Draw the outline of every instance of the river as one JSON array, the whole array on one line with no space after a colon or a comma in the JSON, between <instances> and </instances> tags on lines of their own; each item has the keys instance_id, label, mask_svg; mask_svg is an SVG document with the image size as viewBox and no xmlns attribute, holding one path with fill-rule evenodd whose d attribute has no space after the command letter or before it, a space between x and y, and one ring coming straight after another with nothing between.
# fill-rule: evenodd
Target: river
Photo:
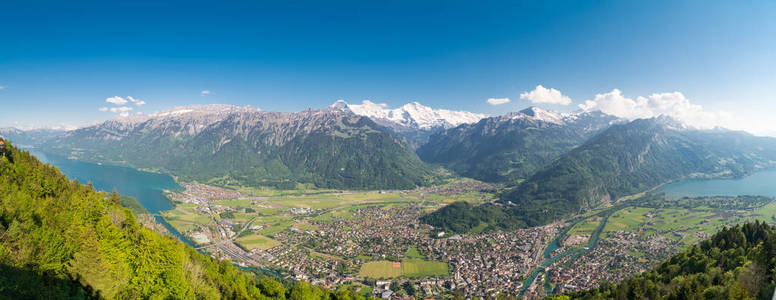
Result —
<instances>
[{"instance_id":1,"label":"river","mask_svg":"<svg viewBox=\"0 0 776 300\"><path fill-rule=\"evenodd\" d=\"M566 234L566 233L578 223L583 221L586 219L582 219L568 226L558 234L545 250L543 254L545 259L543 263L529 275L522 286L518 296L519 299L538 276L540 273L545 272L545 268L551 265L556 261L568 255L576 254L574 258L596 247L599 239L599 237L607 222L610 215L620 207L616 207L599 214L603 216L599 225L593 233L586 246L582 248L576 248L564 251L554 256L551 255L553 251L560 248L559 242ZM547 287L547 281L545 277L545 286Z\"/></svg>"},{"instance_id":2,"label":"river","mask_svg":"<svg viewBox=\"0 0 776 300\"><path fill-rule=\"evenodd\" d=\"M69 178L78 180L81 184L92 183L95 189L111 192L115 188L119 194L136 198L140 204L154 216L156 220L166 228L176 237L188 245L195 245L158 215L159 211L170 210L175 206L163 195L165 190L181 190L182 188L169 175L141 171L126 167L94 164L70 159L57 155L42 152L36 149L27 149L41 161L55 166Z\"/></svg>"}]
</instances>

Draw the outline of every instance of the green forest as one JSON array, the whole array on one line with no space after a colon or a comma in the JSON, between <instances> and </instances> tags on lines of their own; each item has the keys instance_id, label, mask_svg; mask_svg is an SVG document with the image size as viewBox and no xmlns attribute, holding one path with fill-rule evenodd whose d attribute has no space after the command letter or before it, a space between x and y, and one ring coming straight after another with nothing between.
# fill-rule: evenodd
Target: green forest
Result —
<instances>
[{"instance_id":1,"label":"green forest","mask_svg":"<svg viewBox=\"0 0 776 300\"><path fill-rule=\"evenodd\" d=\"M6 143L0 150L0 298L15 299L130 299L222 299L363 299L349 290L333 292L301 282L288 287L274 280L243 271L227 261L215 261L169 236L163 236L139 224L131 210L121 206L122 199L119 195L96 191L91 187L66 178L57 168L40 162L30 154Z\"/></svg>"},{"instance_id":2,"label":"green forest","mask_svg":"<svg viewBox=\"0 0 776 300\"><path fill-rule=\"evenodd\" d=\"M431 225L441 231L456 233L469 233L476 229L480 229L480 231L489 231L499 229L510 230L525 227L525 223L514 216L506 213L501 207L489 204L475 206L463 201L457 201L424 216L420 220L424 223Z\"/></svg>"},{"instance_id":3,"label":"green forest","mask_svg":"<svg viewBox=\"0 0 776 300\"><path fill-rule=\"evenodd\" d=\"M551 124L538 125L532 120L517 118L496 117L486 119L474 124L463 125L431 136L428 142L416 150L422 160L429 163L440 164L462 176L469 177L488 182L513 182L519 179L525 179L563 154L584 142L585 137L570 127Z\"/></svg>"}]
</instances>

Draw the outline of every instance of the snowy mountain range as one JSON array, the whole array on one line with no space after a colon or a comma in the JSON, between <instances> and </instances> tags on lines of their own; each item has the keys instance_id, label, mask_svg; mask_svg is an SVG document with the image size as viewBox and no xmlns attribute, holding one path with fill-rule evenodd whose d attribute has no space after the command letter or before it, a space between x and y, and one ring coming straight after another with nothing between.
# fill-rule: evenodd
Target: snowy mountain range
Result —
<instances>
[{"instance_id":1,"label":"snowy mountain range","mask_svg":"<svg viewBox=\"0 0 776 300\"><path fill-rule=\"evenodd\" d=\"M380 124L395 129L417 129L422 130L445 129L451 128L463 124L474 123L489 116L484 114L480 114L464 111L457 111L442 109L434 109L416 102L409 103L397 108L388 108L386 104L375 103L365 99L361 104L350 104L343 100L337 100L331 107L349 111L359 115L368 117Z\"/></svg>"}]
</instances>

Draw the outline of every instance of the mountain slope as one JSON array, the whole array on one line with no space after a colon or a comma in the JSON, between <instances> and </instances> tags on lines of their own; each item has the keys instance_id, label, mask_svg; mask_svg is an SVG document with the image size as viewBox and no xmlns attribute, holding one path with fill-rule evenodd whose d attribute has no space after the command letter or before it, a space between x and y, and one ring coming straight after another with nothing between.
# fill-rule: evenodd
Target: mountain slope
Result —
<instances>
[{"instance_id":1,"label":"mountain slope","mask_svg":"<svg viewBox=\"0 0 776 300\"><path fill-rule=\"evenodd\" d=\"M617 119L599 112L571 114L560 114L546 111L536 107L532 107L522 111L501 116L483 119L475 124L466 124L431 135L428 142L416 151L423 161L443 165L461 175L491 182L508 182L526 178L539 169L575 147L582 144L586 139L604 129Z\"/></svg>"},{"instance_id":2,"label":"mountain slope","mask_svg":"<svg viewBox=\"0 0 776 300\"><path fill-rule=\"evenodd\" d=\"M530 225L544 224L571 213L583 211L602 203L624 196L638 193L668 182L689 177L740 177L762 168L773 166L776 162L776 139L755 137L746 133L722 130L700 130L686 129L671 119L662 117L650 119L642 119L621 125L615 125L591 139L583 145L562 156L551 165L539 171L512 191L503 194L500 201L510 206L513 213Z\"/></svg>"},{"instance_id":3,"label":"mountain slope","mask_svg":"<svg viewBox=\"0 0 776 300\"><path fill-rule=\"evenodd\" d=\"M0 168L0 299L283 299L365 299L349 290L329 291L302 281L298 282L290 290L279 282L263 276L244 272L227 261L215 261L169 236L163 236L139 224L132 212L118 204L123 201L119 195L96 191L92 187L69 180L53 166L41 163L27 151L21 151L0 138Z\"/></svg>"},{"instance_id":4,"label":"mountain slope","mask_svg":"<svg viewBox=\"0 0 776 300\"><path fill-rule=\"evenodd\" d=\"M0 266L0 294L13 298L80 298L95 297L118 298L148 298L152 296L164 298L262 298L262 288L270 288L271 282L260 284L227 263L218 264L172 238L161 236L140 225L130 211L120 206L117 195L110 196L69 180L55 168L41 163L28 153L7 145L0 152Z\"/></svg>"},{"instance_id":5,"label":"mountain slope","mask_svg":"<svg viewBox=\"0 0 776 300\"><path fill-rule=\"evenodd\" d=\"M11 127L6 128L0 128L0 137L7 139L13 142L17 145L34 146L39 146L47 141L65 133L65 130L53 129L42 129L22 130Z\"/></svg>"},{"instance_id":6,"label":"mountain slope","mask_svg":"<svg viewBox=\"0 0 776 300\"><path fill-rule=\"evenodd\" d=\"M604 284L598 288L549 298L552 299L718 299L771 299L774 292L774 270L776 270L776 246L776 229L764 223L750 223L740 226L726 228L715 234L709 239L704 241L688 250L676 255L650 270L616 284Z\"/></svg>"},{"instance_id":7,"label":"mountain slope","mask_svg":"<svg viewBox=\"0 0 776 300\"><path fill-rule=\"evenodd\" d=\"M216 105L208 106L182 107L149 116L136 116L108 121L102 124L73 131L46 145L45 150L90 161L120 164L170 173L185 181L192 180L217 184L232 184L286 188L295 188L300 183L329 188L378 189L383 188L410 188L427 183L431 175L417 156L383 127L366 118L336 109L290 113L263 112L247 107Z\"/></svg>"},{"instance_id":8,"label":"mountain slope","mask_svg":"<svg viewBox=\"0 0 776 300\"><path fill-rule=\"evenodd\" d=\"M330 107L351 112L357 115L368 117L377 123L390 129L397 135L405 139L412 148L416 149L428 141L429 136L437 132L463 124L475 123L488 116L483 114L477 114L465 111L455 111L443 109L434 109L415 102L409 103L395 109L387 108L385 104L379 104L366 100L359 104L349 104L343 100L338 100Z\"/></svg>"}]
</instances>

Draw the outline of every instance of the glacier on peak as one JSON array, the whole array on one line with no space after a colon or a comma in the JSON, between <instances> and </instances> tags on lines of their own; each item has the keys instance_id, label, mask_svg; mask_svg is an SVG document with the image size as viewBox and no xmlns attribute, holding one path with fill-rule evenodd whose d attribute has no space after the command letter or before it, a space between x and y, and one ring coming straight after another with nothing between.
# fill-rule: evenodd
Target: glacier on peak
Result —
<instances>
[{"instance_id":1,"label":"glacier on peak","mask_svg":"<svg viewBox=\"0 0 776 300\"><path fill-rule=\"evenodd\" d=\"M363 100L361 104L350 104L343 100L338 100L330 107L352 112L357 115L365 116L374 119L385 122L386 121L404 127L427 130L435 128L449 128L468 123L474 123L489 116L483 114L479 114L466 111L456 111L444 109L434 109L416 102L407 103L397 108L389 108L387 104L381 103L376 103L369 100Z\"/></svg>"}]
</instances>

